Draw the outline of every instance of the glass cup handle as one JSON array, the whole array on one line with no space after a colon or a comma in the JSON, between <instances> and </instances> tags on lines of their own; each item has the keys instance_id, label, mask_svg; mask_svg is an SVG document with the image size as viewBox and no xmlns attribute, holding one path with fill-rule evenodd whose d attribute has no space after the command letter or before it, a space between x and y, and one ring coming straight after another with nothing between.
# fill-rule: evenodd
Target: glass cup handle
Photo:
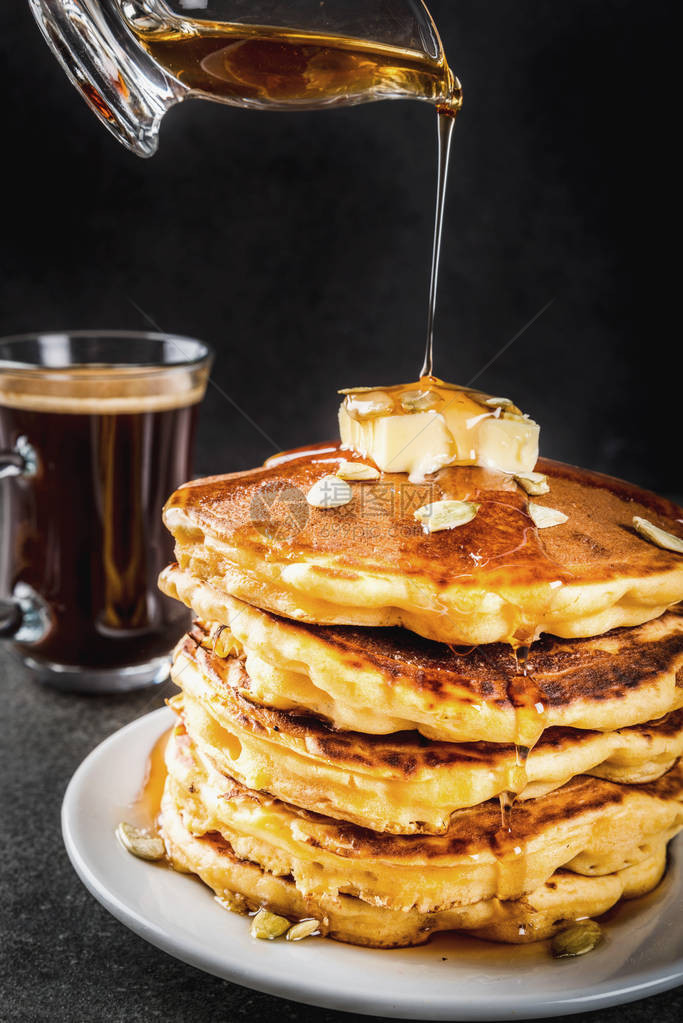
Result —
<instances>
[{"instance_id":1,"label":"glass cup handle","mask_svg":"<svg viewBox=\"0 0 683 1023\"><path fill-rule=\"evenodd\" d=\"M34 449L26 437L22 435L17 438L14 448L4 451L0 451L0 479L8 477L25 476L34 476L37 470L37 457Z\"/></svg>"},{"instance_id":2,"label":"glass cup handle","mask_svg":"<svg viewBox=\"0 0 683 1023\"><path fill-rule=\"evenodd\" d=\"M0 600L0 639L5 638L11 639L16 637L23 624L23 612L21 606L17 601L10 599Z\"/></svg>"},{"instance_id":3,"label":"glass cup handle","mask_svg":"<svg viewBox=\"0 0 683 1023\"><path fill-rule=\"evenodd\" d=\"M0 599L0 638L12 638L27 642L34 642L45 634L47 624L43 601L27 584L19 582L15 587L12 597ZM35 451L26 437L22 435L17 440L13 449L0 451L0 479L12 477L30 477L36 474L38 462Z\"/></svg>"}]
</instances>

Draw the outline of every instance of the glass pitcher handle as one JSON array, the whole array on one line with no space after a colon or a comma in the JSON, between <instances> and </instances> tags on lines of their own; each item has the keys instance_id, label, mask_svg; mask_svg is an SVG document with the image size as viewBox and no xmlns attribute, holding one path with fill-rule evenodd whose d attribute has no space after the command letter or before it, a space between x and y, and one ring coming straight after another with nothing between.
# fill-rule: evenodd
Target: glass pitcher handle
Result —
<instances>
[{"instance_id":1,"label":"glass pitcher handle","mask_svg":"<svg viewBox=\"0 0 683 1023\"><path fill-rule=\"evenodd\" d=\"M164 73L138 43L125 25L116 0L29 0L31 9L44 37L69 78L101 121L117 139L139 156L146 157L153 155L157 148L160 122L166 110L184 98L189 91L186 86Z\"/></svg>"}]
</instances>

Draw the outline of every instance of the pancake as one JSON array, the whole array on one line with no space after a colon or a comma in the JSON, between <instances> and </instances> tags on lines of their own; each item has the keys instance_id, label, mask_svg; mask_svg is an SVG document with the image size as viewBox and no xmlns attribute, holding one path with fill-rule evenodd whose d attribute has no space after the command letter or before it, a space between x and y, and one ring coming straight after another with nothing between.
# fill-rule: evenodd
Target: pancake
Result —
<instances>
[{"instance_id":1,"label":"pancake","mask_svg":"<svg viewBox=\"0 0 683 1023\"><path fill-rule=\"evenodd\" d=\"M605 476L551 462L538 463L549 479L550 493L533 501L567 514L564 524L538 530L529 514L529 497L510 475L474 467L445 467L422 484L409 482L404 474L383 473L377 482L352 483L352 502L340 508L310 508L305 497L312 485L335 470L347 455L336 445L281 455L255 470L190 482L174 493L164 509L165 523L175 538L178 564L218 589L256 606L299 621L380 627L403 626L432 640L454 644L525 643L547 632L563 637L589 637L654 619L683 598L683 557L646 541L633 528L634 514L649 519L667 531L683 537L683 510L653 494ZM475 518L461 527L425 534L412 513L422 505L443 499L470 500L481 505Z\"/></svg>"},{"instance_id":2,"label":"pancake","mask_svg":"<svg viewBox=\"0 0 683 1023\"><path fill-rule=\"evenodd\" d=\"M555 872L544 884L516 901L489 900L431 913L394 910L369 904L349 895L304 897L291 879L265 871L258 864L237 857L229 843L218 833L193 834L185 824L184 815L167 790L162 805L164 836L171 862L176 869L196 874L214 891L221 904L231 907L242 904L246 913L264 906L292 920L311 918L318 920L320 933L337 940L370 947L388 948L422 944L437 931L465 930L478 937L501 942L526 943L550 937L573 920L601 915L621 900L638 897L653 889L662 877L666 863L666 848L663 842L653 845L650 854L633 865L602 876L582 876L563 869Z\"/></svg>"},{"instance_id":3,"label":"pancake","mask_svg":"<svg viewBox=\"0 0 683 1023\"><path fill-rule=\"evenodd\" d=\"M561 867L589 876L608 874L630 867L653 855L653 848L670 839L683 827L683 767L680 763L659 780L637 787L581 776L540 799L527 800L515 806L510 833L501 829L500 809L497 800L452 814L449 830L442 836L400 836L381 834L298 808L246 787L220 773L179 724L173 731L166 749L167 779L165 793L182 811L185 826L197 836L218 831L239 858L258 864L263 870L281 877L291 877L304 898L349 894L371 905L397 910L429 913L491 899L516 899L544 884Z\"/></svg>"},{"instance_id":4,"label":"pancake","mask_svg":"<svg viewBox=\"0 0 683 1023\"><path fill-rule=\"evenodd\" d=\"M527 662L527 678L520 678L520 668L509 647L499 643L462 651L434 643L401 629L367 629L344 626L319 627L290 621L234 599L173 565L163 572L159 583L164 592L194 608L202 619L229 625L230 631L221 633L223 643L230 633L246 656L247 675L240 690L251 701L277 709L317 715L339 730L381 734L415 729L428 738L456 742L518 742L524 724L526 745L532 745L547 727L569 727L592 730L616 730L659 718L683 705L683 608L679 606L650 623L589 639L565 640L544 636L532 646ZM543 709L530 716L526 713L530 695Z\"/></svg>"},{"instance_id":5,"label":"pancake","mask_svg":"<svg viewBox=\"0 0 683 1023\"><path fill-rule=\"evenodd\" d=\"M683 752L683 709L653 723L607 733L556 728L547 729L522 766L515 745L483 743L457 744L426 740L416 732L398 733L387 738L337 731L319 719L263 708L241 694L249 686L244 664L239 658L221 658L197 645L203 634L198 629L178 646L171 674L184 693L171 701L197 746L219 770L249 788L262 790L287 802L368 828L397 834L444 833L453 811L495 798L510 789L510 779L522 773L519 798L535 798L561 786L577 774L587 773L623 783L642 783L656 779L670 769Z\"/></svg>"}]
</instances>

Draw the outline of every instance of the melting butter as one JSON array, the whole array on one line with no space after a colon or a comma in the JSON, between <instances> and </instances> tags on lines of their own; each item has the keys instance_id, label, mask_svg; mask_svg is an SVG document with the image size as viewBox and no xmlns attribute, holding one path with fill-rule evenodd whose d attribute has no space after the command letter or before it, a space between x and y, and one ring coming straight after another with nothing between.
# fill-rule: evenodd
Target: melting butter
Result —
<instances>
[{"instance_id":1,"label":"melting butter","mask_svg":"<svg viewBox=\"0 0 683 1023\"><path fill-rule=\"evenodd\" d=\"M339 423L342 446L370 459L384 472L407 473L412 481L417 481L447 465L475 465L511 473L532 472L538 457L539 426L509 401L494 404L490 396L478 391L446 383L434 377L425 377L415 383L383 388L358 388L341 391L345 396L339 411Z\"/></svg>"}]
</instances>

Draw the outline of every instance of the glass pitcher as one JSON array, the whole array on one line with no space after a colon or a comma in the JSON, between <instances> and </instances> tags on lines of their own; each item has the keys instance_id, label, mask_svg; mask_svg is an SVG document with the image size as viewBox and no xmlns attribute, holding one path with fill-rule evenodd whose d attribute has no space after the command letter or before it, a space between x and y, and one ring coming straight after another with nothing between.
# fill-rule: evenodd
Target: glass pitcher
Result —
<instances>
[{"instance_id":1,"label":"glass pitcher","mask_svg":"<svg viewBox=\"0 0 683 1023\"><path fill-rule=\"evenodd\" d=\"M157 148L160 122L167 108L191 96L244 107L262 109L306 109L353 104L388 98L417 98L456 110L459 104L459 84L449 70L436 28L423 0L213 0L30 0L31 8L48 43L68 75L99 118L120 141L140 156L151 156Z\"/></svg>"}]
</instances>

